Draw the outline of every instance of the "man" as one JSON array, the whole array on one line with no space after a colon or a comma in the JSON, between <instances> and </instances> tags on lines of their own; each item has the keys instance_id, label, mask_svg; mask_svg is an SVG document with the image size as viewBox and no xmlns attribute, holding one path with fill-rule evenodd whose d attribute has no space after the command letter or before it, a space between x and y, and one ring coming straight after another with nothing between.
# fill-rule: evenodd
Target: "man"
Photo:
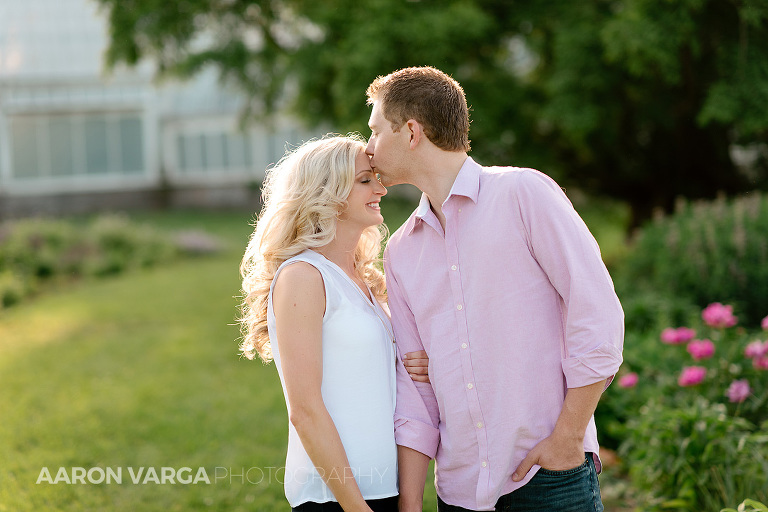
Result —
<instances>
[{"instance_id":1,"label":"man","mask_svg":"<svg viewBox=\"0 0 768 512\"><path fill-rule=\"evenodd\" d=\"M410 182L424 192L418 208L389 241L385 254L388 295L399 354L425 349L429 357L429 382L412 382L402 366L398 376L395 426L399 455L400 511L421 511L428 461L435 457L438 511L491 510L602 511L597 475L600 465L593 413L601 394L622 363L623 313L595 241L561 189L548 176L531 169L480 166L469 157L469 116L464 92L456 81L432 67L405 68L374 81L367 90L372 134L366 150L384 186Z\"/></svg>"}]
</instances>

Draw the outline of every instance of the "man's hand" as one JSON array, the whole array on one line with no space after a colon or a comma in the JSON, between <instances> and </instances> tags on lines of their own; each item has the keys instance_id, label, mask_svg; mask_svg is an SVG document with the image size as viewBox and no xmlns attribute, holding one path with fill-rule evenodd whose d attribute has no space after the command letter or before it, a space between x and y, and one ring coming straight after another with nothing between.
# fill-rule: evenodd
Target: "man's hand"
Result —
<instances>
[{"instance_id":1,"label":"man's hand","mask_svg":"<svg viewBox=\"0 0 768 512\"><path fill-rule=\"evenodd\" d=\"M521 481L535 463L546 469L557 471L564 471L578 467L584 462L585 458L583 447L585 432L596 406L605 387L606 379L583 387L568 388L561 412L552 434L538 443L528 454L515 471L512 477L513 481Z\"/></svg>"},{"instance_id":2,"label":"man's hand","mask_svg":"<svg viewBox=\"0 0 768 512\"><path fill-rule=\"evenodd\" d=\"M580 466L585 461L585 453L583 449L583 438L565 438L554 433L540 442L527 455L515 471L512 477L513 481L521 481L536 463L543 468L555 471L566 471Z\"/></svg>"},{"instance_id":3,"label":"man's hand","mask_svg":"<svg viewBox=\"0 0 768 512\"><path fill-rule=\"evenodd\" d=\"M403 363L406 369L413 381L430 383L428 372L428 364L429 360L427 354L424 350L411 352L405 354L403 358Z\"/></svg>"}]
</instances>

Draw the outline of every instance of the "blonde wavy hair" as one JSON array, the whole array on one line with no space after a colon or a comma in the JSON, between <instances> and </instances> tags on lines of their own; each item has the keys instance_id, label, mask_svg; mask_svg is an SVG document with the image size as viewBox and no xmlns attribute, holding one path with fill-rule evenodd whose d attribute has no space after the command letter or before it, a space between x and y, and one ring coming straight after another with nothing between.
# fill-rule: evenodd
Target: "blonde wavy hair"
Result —
<instances>
[{"instance_id":1,"label":"blonde wavy hair","mask_svg":"<svg viewBox=\"0 0 768 512\"><path fill-rule=\"evenodd\" d=\"M323 247L334 239L336 233L337 215L344 210L355 179L355 162L359 153L365 149L365 141L358 133L345 136L327 135L320 139L307 142L284 156L277 165L268 171L262 187L263 205L240 266L243 294L240 321L242 337L240 352L250 360L257 355L266 363L272 360L272 351L267 326L267 305L271 283L279 267L283 262L307 249ZM379 267L381 244L386 232L384 224L364 229L355 251L355 268L359 275L370 287L377 299L386 300L384 276Z\"/></svg>"}]
</instances>

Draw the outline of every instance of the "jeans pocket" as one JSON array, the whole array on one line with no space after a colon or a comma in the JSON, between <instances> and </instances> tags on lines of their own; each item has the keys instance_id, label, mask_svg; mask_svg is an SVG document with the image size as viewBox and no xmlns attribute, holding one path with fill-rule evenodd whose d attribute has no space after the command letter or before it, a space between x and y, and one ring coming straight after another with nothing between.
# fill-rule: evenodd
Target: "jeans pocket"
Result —
<instances>
[{"instance_id":1,"label":"jeans pocket","mask_svg":"<svg viewBox=\"0 0 768 512\"><path fill-rule=\"evenodd\" d=\"M573 475L582 471L588 469L589 463L588 458L585 458L584 462L580 465L574 468L566 470L552 470L541 467L537 473L540 474L555 477L562 476L566 476Z\"/></svg>"},{"instance_id":2,"label":"jeans pocket","mask_svg":"<svg viewBox=\"0 0 768 512\"><path fill-rule=\"evenodd\" d=\"M510 511L543 512L604 512L600 496L599 485L594 466L590 459L593 455L587 454L585 462L579 466L568 470L559 471L540 468L528 484L510 494Z\"/></svg>"}]
</instances>

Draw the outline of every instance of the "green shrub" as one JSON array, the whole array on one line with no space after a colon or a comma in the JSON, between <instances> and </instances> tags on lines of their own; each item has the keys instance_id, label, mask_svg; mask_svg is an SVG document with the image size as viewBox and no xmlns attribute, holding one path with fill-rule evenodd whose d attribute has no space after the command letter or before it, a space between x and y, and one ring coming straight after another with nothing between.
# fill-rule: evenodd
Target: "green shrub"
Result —
<instances>
[{"instance_id":1,"label":"green shrub","mask_svg":"<svg viewBox=\"0 0 768 512\"><path fill-rule=\"evenodd\" d=\"M629 434L620 451L629 467L629 474L637 488L653 494L648 503L659 508L692 511L718 511L723 503L732 503L746 495L767 499L765 484L768 473L768 461L765 456L768 448L767 421L759 430L746 419L730 415L724 404L714 404L702 397L698 397L689 404L664 404L655 400L640 409L629 425Z\"/></svg>"},{"instance_id":2,"label":"green shrub","mask_svg":"<svg viewBox=\"0 0 768 512\"><path fill-rule=\"evenodd\" d=\"M149 227L132 222L126 217L118 215L101 215L83 223L61 220L36 218L10 221L0 225L0 307L7 307L18 302L38 287L40 283L83 276L102 276L116 274L130 269L146 267L171 260L180 254L180 249L171 236Z\"/></svg>"},{"instance_id":3,"label":"green shrub","mask_svg":"<svg viewBox=\"0 0 768 512\"><path fill-rule=\"evenodd\" d=\"M632 345L639 341L625 356L625 363L617 382L606 394L605 403L615 418L607 421L606 434L620 440L619 448L635 487L653 497L651 501L663 509L718 511L723 503L734 503L745 495L766 499L768 474L768 341L762 341L768 333L752 333L739 326L731 306L714 303L706 307L691 327L668 327L653 337L628 334L627 341ZM762 327L768 329L768 317Z\"/></svg>"},{"instance_id":4,"label":"green shrub","mask_svg":"<svg viewBox=\"0 0 768 512\"><path fill-rule=\"evenodd\" d=\"M765 313L764 308L768 300L768 198L755 192L747 196L732 200L720 199L710 202L679 202L674 215L657 218L642 228L635 239L631 249L615 275L620 295L634 296L640 290L663 291L664 295L687 298L702 307L714 300L727 301L735 305L748 323L756 323Z\"/></svg>"},{"instance_id":5,"label":"green shrub","mask_svg":"<svg viewBox=\"0 0 768 512\"><path fill-rule=\"evenodd\" d=\"M60 274L66 267L67 259L62 256L74 250L76 246L82 242L82 234L71 224L60 220L40 219L36 218L7 223L3 228L3 235L0 244L0 269L9 269L18 274L44 279Z\"/></svg>"},{"instance_id":6,"label":"green shrub","mask_svg":"<svg viewBox=\"0 0 768 512\"><path fill-rule=\"evenodd\" d=\"M664 328L673 325L694 325L701 310L687 299L665 295L660 292L640 291L635 294L620 297L625 316L626 329L623 354L624 360L620 374L639 373L648 381L655 381L663 376L679 371L679 362L660 349L659 334ZM595 412L595 419L600 435L600 446L616 450L624 438L627 421L640 407L659 392L655 386L638 386L630 392L620 387L618 381L611 385L602 396L601 401Z\"/></svg>"},{"instance_id":7,"label":"green shrub","mask_svg":"<svg viewBox=\"0 0 768 512\"><path fill-rule=\"evenodd\" d=\"M11 306L19 302L27 293L27 287L22 277L15 274L8 270L0 271L0 309Z\"/></svg>"},{"instance_id":8,"label":"green shrub","mask_svg":"<svg viewBox=\"0 0 768 512\"><path fill-rule=\"evenodd\" d=\"M658 338L658 331L670 325L687 325L697 318L701 308L687 297L675 296L663 290L650 290L639 287L630 293L628 291L619 296L625 315L625 327L627 333L640 334L652 334L654 338ZM625 349L632 348L625 343Z\"/></svg>"},{"instance_id":9,"label":"green shrub","mask_svg":"<svg viewBox=\"0 0 768 512\"><path fill-rule=\"evenodd\" d=\"M96 275L104 275L117 274L131 268L146 267L172 259L176 252L175 247L170 239L162 234L146 226L134 224L126 217L118 215L103 215L95 219L88 228L88 237L92 244L97 249L88 263L89 273Z\"/></svg>"},{"instance_id":10,"label":"green shrub","mask_svg":"<svg viewBox=\"0 0 768 512\"><path fill-rule=\"evenodd\" d=\"M721 512L768 512L768 506L762 503L755 500L745 499L738 507L738 509L734 509L730 508L722 509Z\"/></svg>"}]
</instances>

